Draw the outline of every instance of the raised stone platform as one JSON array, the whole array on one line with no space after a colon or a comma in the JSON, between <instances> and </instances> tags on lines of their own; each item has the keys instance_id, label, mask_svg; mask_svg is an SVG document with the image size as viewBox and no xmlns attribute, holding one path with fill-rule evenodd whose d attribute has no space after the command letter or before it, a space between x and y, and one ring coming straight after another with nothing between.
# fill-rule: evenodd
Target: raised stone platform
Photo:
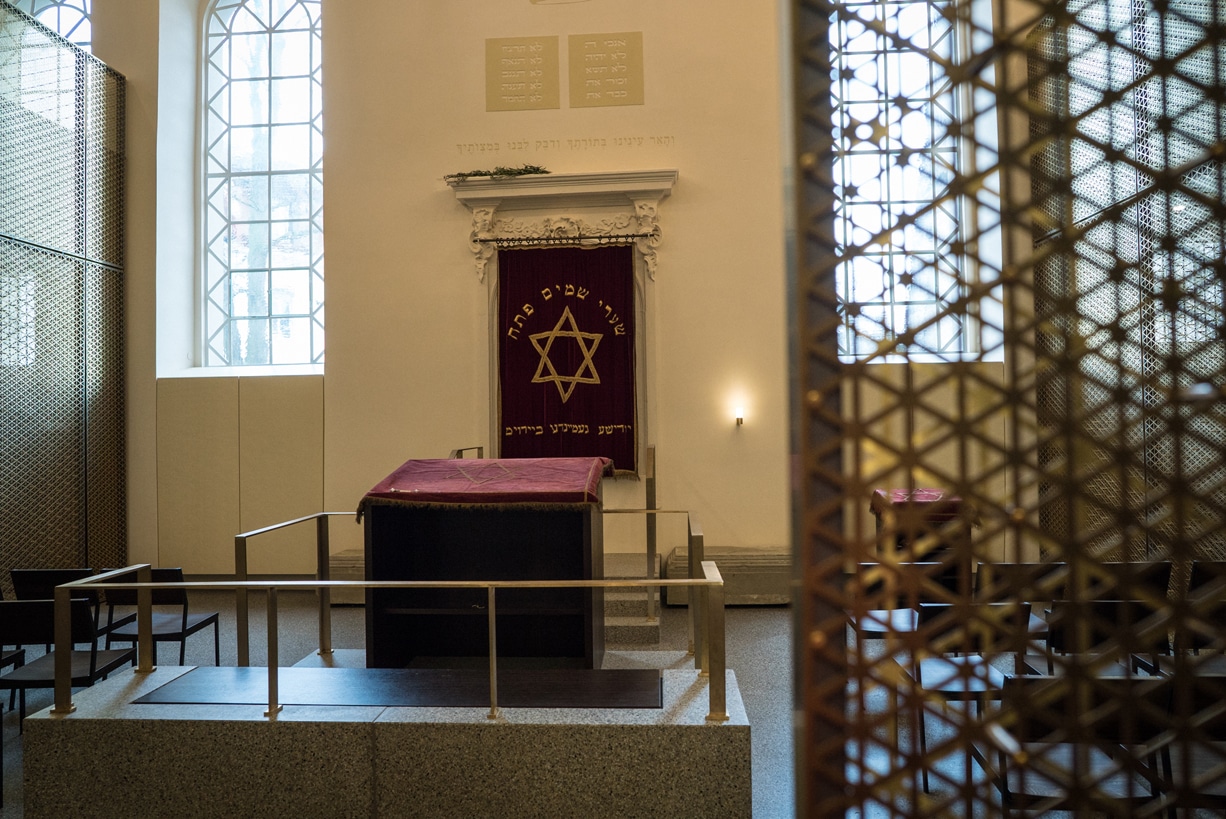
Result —
<instances>
[{"instance_id":1,"label":"raised stone platform","mask_svg":"<svg viewBox=\"0 0 1226 819\"><path fill-rule=\"evenodd\" d=\"M487 719L487 708L286 705L275 721L265 718L263 705L190 705L134 704L135 700L191 670L166 665L145 676L127 670L92 688L74 693L76 712L57 718L45 710L26 718L24 742L26 817L141 815L210 816L214 815L499 817L580 816L749 817L751 812L750 728L733 671L727 672L729 722L707 723L707 681L686 665L685 655L660 657L669 652L611 653L615 667L663 667L663 709L504 709L499 719ZM340 653L332 663L309 657L302 666L365 664L358 652Z\"/></svg>"}]
</instances>

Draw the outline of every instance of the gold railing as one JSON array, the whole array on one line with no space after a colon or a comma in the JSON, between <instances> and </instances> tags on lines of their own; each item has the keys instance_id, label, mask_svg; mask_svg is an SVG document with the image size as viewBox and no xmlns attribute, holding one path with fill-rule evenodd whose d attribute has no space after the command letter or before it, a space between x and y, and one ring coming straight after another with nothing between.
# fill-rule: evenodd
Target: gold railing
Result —
<instances>
[{"instance_id":1,"label":"gold railing","mask_svg":"<svg viewBox=\"0 0 1226 819\"><path fill-rule=\"evenodd\" d=\"M668 580L627 579L613 580L469 581L340 581L320 580L192 581L171 584L151 582L150 564L137 564L55 587L55 680L53 714L63 716L73 712L71 655L72 649L70 602L75 590L136 589L138 601L137 608L138 637L136 673L152 673L152 589L175 588L234 591L243 599L251 589L267 592L268 709L264 715L274 720L282 707L279 700L277 651L278 611L277 594L278 590L318 590L323 600L333 588L485 588L488 592L490 709L488 718L498 718L496 592L500 588L592 588L639 587L653 584L693 587L689 607L693 621L696 597L702 600L695 661L701 676L708 677L709 711L705 719L715 722L727 721L725 629L723 580L713 560L701 562L701 578ZM113 578L135 569L137 582L112 582ZM246 622L238 628L240 640L248 641ZM330 618L330 611L321 614L321 619Z\"/></svg>"},{"instance_id":2,"label":"gold railing","mask_svg":"<svg viewBox=\"0 0 1226 819\"><path fill-rule=\"evenodd\" d=\"M687 530L688 578L699 578L705 554L704 539L701 527L693 514L684 510L655 509L655 447L649 447L647 469L647 509L604 509L603 514L637 514L645 516L647 523L647 565L646 582L637 585L647 588L647 622L657 621L656 595L663 584L655 579L656 553L656 516L663 514L681 514L687 516ZM330 581L329 517L352 516L352 512L321 512L235 535L235 576L238 581L248 581L248 540L262 534L314 520L316 524L316 578L320 581ZM248 631L249 607L246 590L237 592L236 615L238 622L238 666L249 666L249 642ZM331 599L328 587L321 587L319 597L319 638L321 655L331 654ZM702 645L702 623L694 615L694 607L689 607L689 652L696 655L695 664L699 665L696 648ZM697 593L702 604L700 588Z\"/></svg>"},{"instance_id":3,"label":"gold railing","mask_svg":"<svg viewBox=\"0 0 1226 819\"><path fill-rule=\"evenodd\" d=\"M663 514L687 514L688 578L697 578L705 555L702 530L692 514L684 510L655 509L656 497L655 446L647 447L644 472L646 492L646 509L602 509L603 514L636 514L645 516L647 557L646 580L653 581L656 573L657 539L656 516ZM248 581L248 540L259 535L314 520L316 524L316 578L320 581L330 581L329 518L335 516L353 516L354 512L321 512L235 535L235 578L240 581ZM237 592L236 613L238 624L238 666L249 666L249 645L248 632L249 606L246 591ZM319 598L320 654L331 654L331 601L329 588L321 587ZM657 582L645 583L647 598L646 621L652 624L658 620L657 597L661 584ZM697 622L691 609L689 628L689 650L692 654L701 642L701 623ZM465 451L476 451L479 458L483 453L481 446L451 450L451 458L461 457Z\"/></svg>"},{"instance_id":4,"label":"gold railing","mask_svg":"<svg viewBox=\"0 0 1226 819\"><path fill-rule=\"evenodd\" d=\"M271 525L235 536L235 579L240 582L249 580L247 540L256 536L305 522L314 520L316 525L316 579L321 582L330 580L329 518L336 516L354 517L354 512L322 512ZM236 606L238 650L238 666L249 666L249 635L248 631L249 607L246 589L239 589L236 594ZM322 585L319 589L319 632L320 654L332 654L331 637L331 587Z\"/></svg>"}]
</instances>

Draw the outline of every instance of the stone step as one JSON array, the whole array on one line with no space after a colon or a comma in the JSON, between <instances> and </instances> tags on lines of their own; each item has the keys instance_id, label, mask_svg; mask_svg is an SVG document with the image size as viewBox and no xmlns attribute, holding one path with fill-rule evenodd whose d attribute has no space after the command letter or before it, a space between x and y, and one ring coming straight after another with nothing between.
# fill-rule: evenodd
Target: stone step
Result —
<instances>
[{"instance_id":1,"label":"stone step","mask_svg":"<svg viewBox=\"0 0 1226 819\"><path fill-rule=\"evenodd\" d=\"M604 608L606 617L645 617L647 612L647 596L644 590L634 590L622 592L607 589L604 596L605 602Z\"/></svg>"},{"instance_id":2,"label":"stone step","mask_svg":"<svg viewBox=\"0 0 1226 819\"><path fill-rule=\"evenodd\" d=\"M725 605L774 605L790 603L791 552L783 547L706 547L705 552L706 559L715 561L725 584ZM688 571L688 550L679 546L670 552L664 562L664 577L685 578ZM687 588L667 587L665 601L667 605L685 605L688 599Z\"/></svg>"},{"instance_id":3,"label":"stone step","mask_svg":"<svg viewBox=\"0 0 1226 819\"><path fill-rule=\"evenodd\" d=\"M604 578L609 579L645 578L647 571L646 555L642 553L605 553L604 558ZM655 576L659 577L663 563L662 555L657 554Z\"/></svg>"},{"instance_id":4,"label":"stone step","mask_svg":"<svg viewBox=\"0 0 1226 819\"><path fill-rule=\"evenodd\" d=\"M365 579L365 558L363 549L351 549L331 554L329 572L331 579L361 581ZM331 601L333 605L365 605L365 592L361 589L332 589L331 594Z\"/></svg>"},{"instance_id":5,"label":"stone step","mask_svg":"<svg viewBox=\"0 0 1226 819\"><path fill-rule=\"evenodd\" d=\"M606 647L613 646L639 646L658 645L660 641L660 627L658 619L653 622L648 622L643 615L627 617L616 617L605 616L605 639Z\"/></svg>"}]
</instances>

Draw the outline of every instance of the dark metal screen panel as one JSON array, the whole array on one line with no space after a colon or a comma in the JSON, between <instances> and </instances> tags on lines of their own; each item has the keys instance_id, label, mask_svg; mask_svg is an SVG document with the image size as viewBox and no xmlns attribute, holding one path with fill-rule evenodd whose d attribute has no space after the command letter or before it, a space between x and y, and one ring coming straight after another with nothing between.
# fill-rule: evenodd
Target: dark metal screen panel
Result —
<instances>
[{"instance_id":1,"label":"dark metal screen panel","mask_svg":"<svg viewBox=\"0 0 1226 819\"><path fill-rule=\"evenodd\" d=\"M76 127L80 113L77 92L79 83L77 55L65 47L56 35L38 26L21 24L22 18L0 6L0 76L6 77L0 85L0 146L0 222L4 233L42 246L79 254L84 250L77 213L81 136Z\"/></svg>"},{"instance_id":2,"label":"dark metal screen panel","mask_svg":"<svg viewBox=\"0 0 1226 819\"><path fill-rule=\"evenodd\" d=\"M85 323L84 342L86 366L84 376L85 404L85 493L88 516L85 533L87 562L96 567L126 565L126 483L123 345L123 300L122 273L110 268L90 264L85 271Z\"/></svg>"},{"instance_id":3,"label":"dark metal screen panel","mask_svg":"<svg viewBox=\"0 0 1226 819\"><path fill-rule=\"evenodd\" d=\"M124 86L122 77L96 61L83 60L85 84L84 157L84 203L86 254L89 259L115 266L123 266L123 255L124 105Z\"/></svg>"},{"instance_id":4,"label":"dark metal screen panel","mask_svg":"<svg viewBox=\"0 0 1226 819\"><path fill-rule=\"evenodd\" d=\"M20 314L25 327L6 319L0 343L0 355L7 363L0 366L0 546L5 572L13 566L84 565L81 537L86 503L81 491L84 408L81 392L85 363L80 354L82 322L81 265L76 261L0 240L0 297L6 306L32 299L33 311Z\"/></svg>"},{"instance_id":5,"label":"dark metal screen panel","mask_svg":"<svg viewBox=\"0 0 1226 819\"><path fill-rule=\"evenodd\" d=\"M122 246L124 78L0 0L0 573L6 586L9 567L118 565L126 559Z\"/></svg>"}]
</instances>

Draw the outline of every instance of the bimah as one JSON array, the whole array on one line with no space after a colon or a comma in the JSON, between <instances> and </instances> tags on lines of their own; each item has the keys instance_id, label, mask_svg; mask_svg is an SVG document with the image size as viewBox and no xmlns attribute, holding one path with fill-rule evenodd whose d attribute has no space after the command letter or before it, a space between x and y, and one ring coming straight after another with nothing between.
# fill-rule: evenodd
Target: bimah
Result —
<instances>
[{"instance_id":1,"label":"bimah","mask_svg":"<svg viewBox=\"0 0 1226 819\"><path fill-rule=\"evenodd\" d=\"M538 580L603 579L601 478L612 470L610 459L594 457L408 460L366 494L359 507L359 518L365 520L366 580ZM367 666L374 668L431 667L463 664L463 658L488 657L488 596L485 588L366 589ZM496 597L498 658L530 658L530 664L548 667L601 668L604 648L603 590L590 588L499 589Z\"/></svg>"}]
</instances>

